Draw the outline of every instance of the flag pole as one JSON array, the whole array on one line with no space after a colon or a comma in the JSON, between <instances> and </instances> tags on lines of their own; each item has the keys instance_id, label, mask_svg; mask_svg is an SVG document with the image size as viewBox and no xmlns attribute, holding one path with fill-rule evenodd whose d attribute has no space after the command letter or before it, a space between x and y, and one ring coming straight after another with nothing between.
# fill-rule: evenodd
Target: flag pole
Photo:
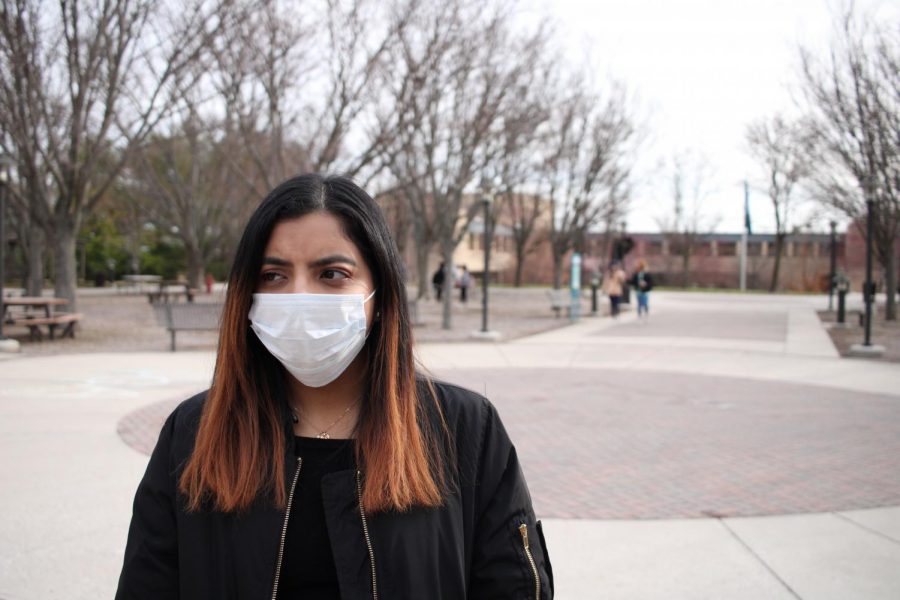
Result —
<instances>
[{"instance_id":1,"label":"flag pole","mask_svg":"<svg viewBox=\"0 0 900 600\"><path fill-rule=\"evenodd\" d=\"M744 182L744 223L742 229L741 240L740 263L740 291L745 293L746 289L747 250L748 242L748 233L750 228L749 207L749 188L746 179Z\"/></svg>"}]
</instances>

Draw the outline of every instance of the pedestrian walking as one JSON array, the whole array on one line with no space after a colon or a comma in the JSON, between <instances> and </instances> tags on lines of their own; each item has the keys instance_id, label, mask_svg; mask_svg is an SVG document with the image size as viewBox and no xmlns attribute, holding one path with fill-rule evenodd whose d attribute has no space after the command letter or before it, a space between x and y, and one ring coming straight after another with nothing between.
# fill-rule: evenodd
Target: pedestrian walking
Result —
<instances>
[{"instance_id":1,"label":"pedestrian walking","mask_svg":"<svg viewBox=\"0 0 900 600\"><path fill-rule=\"evenodd\" d=\"M647 271L648 265L644 259L638 259L636 266L636 270L629 281L636 294L638 305L637 313L639 318L649 318L649 293L653 287L653 280L651 274Z\"/></svg>"},{"instance_id":2,"label":"pedestrian walking","mask_svg":"<svg viewBox=\"0 0 900 600\"><path fill-rule=\"evenodd\" d=\"M275 188L251 216L239 244L228 281L212 387L180 404L166 421L136 494L116 599L322 598L360 600L380 597L441 599L526 597L547 600L554 596L550 563L517 454L493 406L483 396L417 372L401 260L387 224L374 199L348 179L313 175L296 176Z\"/></svg>"},{"instance_id":3,"label":"pedestrian walking","mask_svg":"<svg viewBox=\"0 0 900 600\"><path fill-rule=\"evenodd\" d=\"M442 295L445 278L445 263L442 261L432 277L432 283L436 298L439 303L442 299Z\"/></svg>"},{"instance_id":4,"label":"pedestrian walking","mask_svg":"<svg viewBox=\"0 0 900 600\"><path fill-rule=\"evenodd\" d=\"M613 318L617 318L620 312L620 305L626 279L626 274L619 261L612 261L604 281L604 291L610 299L610 314Z\"/></svg>"},{"instance_id":5,"label":"pedestrian walking","mask_svg":"<svg viewBox=\"0 0 900 600\"><path fill-rule=\"evenodd\" d=\"M467 303L469 289L472 285L472 277L466 265L462 265L460 274L457 282L460 289L460 300L463 304Z\"/></svg>"}]
</instances>

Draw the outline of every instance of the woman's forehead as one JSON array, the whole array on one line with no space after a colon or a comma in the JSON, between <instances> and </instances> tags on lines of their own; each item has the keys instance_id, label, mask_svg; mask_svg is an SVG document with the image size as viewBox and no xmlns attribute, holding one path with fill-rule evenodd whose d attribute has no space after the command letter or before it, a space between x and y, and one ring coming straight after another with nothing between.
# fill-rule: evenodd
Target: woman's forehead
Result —
<instances>
[{"instance_id":1,"label":"woman's forehead","mask_svg":"<svg viewBox=\"0 0 900 600\"><path fill-rule=\"evenodd\" d=\"M360 253L356 245L347 235L339 219L330 213L320 211L295 218L283 220L276 224L266 245L265 255L277 254L311 256L336 253L344 253L359 257Z\"/></svg>"}]
</instances>

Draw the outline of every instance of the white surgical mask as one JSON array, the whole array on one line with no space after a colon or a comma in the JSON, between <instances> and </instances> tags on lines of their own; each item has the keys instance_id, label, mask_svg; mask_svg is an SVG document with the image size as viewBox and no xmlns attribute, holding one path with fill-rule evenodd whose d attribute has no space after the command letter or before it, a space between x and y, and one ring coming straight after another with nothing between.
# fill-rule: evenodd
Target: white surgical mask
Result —
<instances>
[{"instance_id":1,"label":"white surgical mask","mask_svg":"<svg viewBox=\"0 0 900 600\"><path fill-rule=\"evenodd\" d=\"M374 296L374 290L368 297L361 294L254 294L249 317L252 329L269 352L282 363L287 370L303 384L312 387L322 387L335 380L349 365L362 349L367 336L365 303Z\"/></svg>"}]
</instances>

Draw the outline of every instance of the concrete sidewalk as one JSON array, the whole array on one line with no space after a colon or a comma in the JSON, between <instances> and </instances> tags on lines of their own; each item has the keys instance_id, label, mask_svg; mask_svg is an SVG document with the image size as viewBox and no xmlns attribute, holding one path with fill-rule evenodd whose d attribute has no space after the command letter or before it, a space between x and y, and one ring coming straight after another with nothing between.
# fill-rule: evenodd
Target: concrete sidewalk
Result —
<instances>
[{"instance_id":1,"label":"concrete sidewalk","mask_svg":"<svg viewBox=\"0 0 900 600\"><path fill-rule=\"evenodd\" d=\"M560 599L627 598L900 598L900 390L900 367L838 358L813 312L825 302L817 298L654 293L651 321L640 325L632 318L586 320L566 328L502 344L428 344L418 347L423 363L436 374L485 392L497 405L520 452L546 533ZM155 437L156 415L209 383L214 357L209 353L162 353L78 355L7 359L0 366L0 599L109 598L115 589L134 491L146 464L146 439Z\"/></svg>"}]
</instances>

